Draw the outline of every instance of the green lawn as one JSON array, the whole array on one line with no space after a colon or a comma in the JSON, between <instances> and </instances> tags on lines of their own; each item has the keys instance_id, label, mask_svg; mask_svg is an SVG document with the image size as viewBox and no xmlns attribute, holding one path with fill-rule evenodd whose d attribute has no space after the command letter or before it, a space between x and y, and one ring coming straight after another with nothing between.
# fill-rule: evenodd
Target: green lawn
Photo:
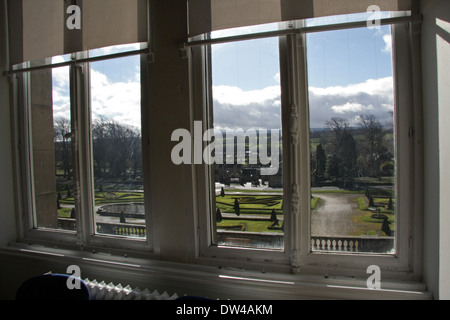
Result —
<instances>
[{"instance_id":1,"label":"green lawn","mask_svg":"<svg viewBox=\"0 0 450 320\"><path fill-rule=\"evenodd\" d=\"M71 210L73 209L69 208L62 208L57 210L59 215L59 217L64 218L70 218L71 214Z\"/></svg>"},{"instance_id":2,"label":"green lawn","mask_svg":"<svg viewBox=\"0 0 450 320\"><path fill-rule=\"evenodd\" d=\"M282 207L283 198L282 194L277 194L259 195L252 193L246 194L228 194L216 197L216 207L220 209L223 214L233 214L232 218L224 217L220 223L216 223L219 230L245 231L250 232L277 232L282 233L281 227ZM274 209L279 220L278 225L274 225L275 223L269 219ZM242 219L237 219L238 216L234 207L236 199L239 204L239 217ZM260 219L245 219L245 216L256 216Z\"/></svg>"},{"instance_id":3,"label":"green lawn","mask_svg":"<svg viewBox=\"0 0 450 320\"><path fill-rule=\"evenodd\" d=\"M226 196L216 196L216 207L220 209L222 213L236 213L234 206L236 199L238 203L240 211L240 215L250 214L253 215L270 215L274 208L277 214L282 214L282 203L283 199L282 195L256 195L234 194L224 195Z\"/></svg>"},{"instance_id":4,"label":"green lawn","mask_svg":"<svg viewBox=\"0 0 450 320\"><path fill-rule=\"evenodd\" d=\"M144 192L95 192L95 205L114 203L138 202L144 202ZM66 197L66 193L62 193L62 198L59 202L62 204L74 205L74 200L73 196Z\"/></svg>"},{"instance_id":5,"label":"green lawn","mask_svg":"<svg viewBox=\"0 0 450 320\"><path fill-rule=\"evenodd\" d=\"M270 221L266 220L257 221L245 220L232 220L224 219L223 221L217 224L217 228L220 230L246 231L249 232L271 232L284 233L281 229L282 221L278 221L278 226L273 229L269 229L274 223Z\"/></svg>"},{"instance_id":6,"label":"green lawn","mask_svg":"<svg viewBox=\"0 0 450 320\"><path fill-rule=\"evenodd\" d=\"M314 195L311 199L311 210L314 210L316 207L320 199L319 197L315 196Z\"/></svg>"},{"instance_id":7,"label":"green lawn","mask_svg":"<svg viewBox=\"0 0 450 320\"><path fill-rule=\"evenodd\" d=\"M381 230L381 226L383 221L383 217L388 217L389 227L391 231L395 231L395 210L389 210L388 208L389 198L373 198L375 207L376 208L380 209L380 216L378 216L378 212L374 210L370 210L368 205L369 201L368 197L362 196L356 199L357 204L359 210L361 214L355 217L355 222L358 222L361 226L360 231L358 235L375 235L379 234L386 235ZM394 206L395 208L395 199L392 200Z\"/></svg>"}]
</instances>

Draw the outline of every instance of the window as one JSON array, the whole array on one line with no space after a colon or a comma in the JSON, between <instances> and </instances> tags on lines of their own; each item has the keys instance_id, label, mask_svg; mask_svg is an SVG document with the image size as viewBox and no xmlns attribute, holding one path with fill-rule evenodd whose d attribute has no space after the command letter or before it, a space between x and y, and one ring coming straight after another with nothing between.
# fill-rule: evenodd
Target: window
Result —
<instances>
[{"instance_id":1,"label":"window","mask_svg":"<svg viewBox=\"0 0 450 320\"><path fill-rule=\"evenodd\" d=\"M392 41L390 26L383 26L378 29L361 28L319 32L306 35L308 74L311 179L311 248L315 251L336 251L386 253L395 253L396 199L396 175L395 122L396 104L394 98L394 82L392 66Z\"/></svg>"},{"instance_id":2,"label":"window","mask_svg":"<svg viewBox=\"0 0 450 320\"><path fill-rule=\"evenodd\" d=\"M278 37L273 38L253 40L236 43L213 45L211 49L212 81L212 124L215 131L215 161L213 165L214 201L212 211L216 213L215 218L216 239L212 241L218 245L261 248L284 249L283 233L283 186L281 109L279 75L279 56Z\"/></svg>"},{"instance_id":3,"label":"window","mask_svg":"<svg viewBox=\"0 0 450 320\"><path fill-rule=\"evenodd\" d=\"M26 175L24 190L29 193L27 205L29 216L25 221L26 237L41 237L45 239L61 239L73 237L85 244L105 243L122 239L136 240L137 246L148 243L147 212L144 199L142 136L141 123L141 56L146 49L138 49L138 44L99 49L92 51L57 57L44 61L31 63L18 73L18 79L23 79L21 88L25 91L22 107L24 116L23 136L27 142L23 147L22 154L26 156L23 165L30 168Z\"/></svg>"},{"instance_id":4,"label":"window","mask_svg":"<svg viewBox=\"0 0 450 320\"><path fill-rule=\"evenodd\" d=\"M29 78L30 101L28 113L30 120L30 165L33 174L31 184L33 192L34 226L41 228L59 229L57 228L75 230L75 212L74 177L71 134L70 82L69 67L61 67L50 70L30 71Z\"/></svg>"},{"instance_id":5,"label":"window","mask_svg":"<svg viewBox=\"0 0 450 320\"><path fill-rule=\"evenodd\" d=\"M192 47L194 66L204 66L194 70L203 74L206 89L196 90L196 94L206 97L204 105L198 97L197 104L204 106L203 117L209 121L209 128L222 129L215 137L215 156L224 162L209 167L206 174L198 174L199 181L206 181L211 187L211 197L199 199L208 203L200 222L200 230L209 230L201 234L201 256L241 259L248 261L270 261L306 269L316 266L329 266L329 259L336 259L336 266L368 266L367 262L394 267L407 271L410 239L414 233L411 227L411 178L408 173L413 164L411 160L412 144L408 134L411 90L409 74L410 67L407 29L401 22L368 29L366 14L351 18L349 28L341 18L332 20L336 25L316 19L269 26L253 27L251 32L231 30L213 34L207 39L195 39ZM279 126L280 174L277 187L273 186L275 175L266 180L257 173L264 166L257 162L252 166L250 162L252 136L244 132L248 139L239 165L226 163L225 151L237 150L238 140L224 138L227 129L274 126L275 120ZM250 227L256 217L275 222L256 231L259 242L254 240ZM272 227L280 227L277 242L261 240L272 235ZM275 214L262 216L261 202L266 212L274 208ZM232 153L234 162L240 161L239 154Z\"/></svg>"},{"instance_id":6,"label":"window","mask_svg":"<svg viewBox=\"0 0 450 320\"><path fill-rule=\"evenodd\" d=\"M143 187L141 116L140 58L140 56L132 56L105 61L95 62L90 63L90 86L92 130L92 157L94 186L94 218L97 232L103 234L123 235L138 237L145 237L145 211Z\"/></svg>"}]
</instances>

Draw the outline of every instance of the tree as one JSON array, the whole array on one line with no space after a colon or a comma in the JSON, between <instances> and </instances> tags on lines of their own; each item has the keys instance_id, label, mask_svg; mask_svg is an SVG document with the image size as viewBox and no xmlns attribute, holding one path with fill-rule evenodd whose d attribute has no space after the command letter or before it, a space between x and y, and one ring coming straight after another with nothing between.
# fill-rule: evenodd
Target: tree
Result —
<instances>
[{"instance_id":1,"label":"tree","mask_svg":"<svg viewBox=\"0 0 450 320\"><path fill-rule=\"evenodd\" d=\"M369 198L369 207L374 207L375 206L373 196L370 195Z\"/></svg>"},{"instance_id":2,"label":"tree","mask_svg":"<svg viewBox=\"0 0 450 320\"><path fill-rule=\"evenodd\" d=\"M346 180L352 180L356 175L356 165L357 159L356 144L352 134L347 130L343 132L341 139L340 152L339 156L342 161L342 169L341 176Z\"/></svg>"},{"instance_id":3,"label":"tree","mask_svg":"<svg viewBox=\"0 0 450 320\"><path fill-rule=\"evenodd\" d=\"M391 236L391 230L389 224L388 218L385 216L383 219L383 220L382 224L381 229L387 236Z\"/></svg>"},{"instance_id":4,"label":"tree","mask_svg":"<svg viewBox=\"0 0 450 320\"><path fill-rule=\"evenodd\" d=\"M277 217L275 209L272 209L270 220L270 221L274 222L278 220Z\"/></svg>"},{"instance_id":5,"label":"tree","mask_svg":"<svg viewBox=\"0 0 450 320\"><path fill-rule=\"evenodd\" d=\"M326 165L326 154L324 149L323 148L321 143L319 143L316 149L316 154L315 169L314 173L315 177L318 181L322 181L325 177Z\"/></svg>"},{"instance_id":6,"label":"tree","mask_svg":"<svg viewBox=\"0 0 450 320\"><path fill-rule=\"evenodd\" d=\"M65 178L70 178L71 174L72 155L71 148L71 124L69 119L63 117L59 117L54 119L54 132L55 154L55 160L58 167L62 169Z\"/></svg>"},{"instance_id":7,"label":"tree","mask_svg":"<svg viewBox=\"0 0 450 320\"><path fill-rule=\"evenodd\" d=\"M340 162L341 162L337 155L333 153L331 156L329 161L328 162L327 171L329 178L337 180L340 176L340 169L339 171Z\"/></svg>"},{"instance_id":8,"label":"tree","mask_svg":"<svg viewBox=\"0 0 450 320\"><path fill-rule=\"evenodd\" d=\"M217 208L216 213L216 220L217 222L221 222L223 218L221 212L220 208Z\"/></svg>"},{"instance_id":9,"label":"tree","mask_svg":"<svg viewBox=\"0 0 450 320\"><path fill-rule=\"evenodd\" d=\"M96 177L124 178L129 170L134 172L135 177L142 169L142 150L141 135L139 130L131 126L124 125L105 117L102 117L95 121L92 129L93 139L93 146L94 170Z\"/></svg>"},{"instance_id":10,"label":"tree","mask_svg":"<svg viewBox=\"0 0 450 320\"><path fill-rule=\"evenodd\" d=\"M349 124L347 120L343 118L337 117L333 117L325 123L326 127L330 130L332 134L334 139L333 140L334 149L333 151L338 154L342 144L342 138L345 132L347 131Z\"/></svg>"},{"instance_id":11,"label":"tree","mask_svg":"<svg viewBox=\"0 0 450 320\"><path fill-rule=\"evenodd\" d=\"M382 127L380 123L376 120L375 116L371 115L361 115L359 118L359 124L364 133L365 141L363 145L363 150L365 154L368 161L368 174L371 176L378 177L380 174L380 165L383 159L382 155L386 149L384 147L382 141Z\"/></svg>"},{"instance_id":12,"label":"tree","mask_svg":"<svg viewBox=\"0 0 450 320\"><path fill-rule=\"evenodd\" d=\"M388 206L387 209L389 210L393 210L394 208L393 209L393 204L392 197L390 197L388 202Z\"/></svg>"},{"instance_id":13,"label":"tree","mask_svg":"<svg viewBox=\"0 0 450 320\"><path fill-rule=\"evenodd\" d=\"M224 197L225 195L224 189L225 188L221 187L221 194L220 192L221 197Z\"/></svg>"},{"instance_id":14,"label":"tree","mask_svg":"<svg viewBox=\"0 0 450 320\"><path fill-rule=\"evenodd\" d=\"M349 182L351 182L356 175L356 162L357 158L356 143L350 130L348 121L345 118L333 117L325 123L332 135L333 139L332 138L331 159L332 163L329 163L329 175L344 186Z\"/></svg>"},{"instance_id":15,"label":"tree","mask_svg":"<svg viewBox=\"0 0 450 320\"><path fill-rule=\"evenodd\" d=\"M125 216L123 212L120 212L119 219L120 223L126 223L126 221Z\"/></svg>"},{"instance_id":16,"label":"tree","mask_svg":"<svg viewBox=\"0 0 450 320\"><path fill-rule=\"evenodd\" d=\"M237 199L235 199L234 204L234 209L237 216L240 216L240 207L239 203Z\"/></svg>"}]
</instances>

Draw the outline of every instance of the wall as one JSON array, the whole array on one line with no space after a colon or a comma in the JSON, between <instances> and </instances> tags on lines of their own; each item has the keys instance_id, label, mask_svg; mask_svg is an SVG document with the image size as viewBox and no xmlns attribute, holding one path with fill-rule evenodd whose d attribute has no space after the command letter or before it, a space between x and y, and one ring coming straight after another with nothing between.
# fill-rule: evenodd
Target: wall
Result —
<instances>
[{"instance_id":1,"label":"wall","mask_svg":"<svg viewBox=\"0 0 450 320\"><path fill-rule=\"evenodd\" d=\"M450 299L449 283L450 279L448 272L450 268L450 253L449 249L450 239L448 229L450 225L450 201L449 197L450 187L448 160L450 156L450 144L447 138L450 137L449 123L450 117L450 44L450 29L448 25L450 21L450 2L446 0L422 0L421 5L421 11L423 15L422 44L422 58L424 117L424 160L425 164L424 181L425 198L424 209L424 274L426 282L437 298L444 299ZM438 24L448 27L447 31Z\"/></svg>"},{"instance_id":2,"label":"wall","mask_svg":"<svg viewBox=\"0 0 450 320\"><path fill-rule=\"evenodd\" d=\"M170 152L173 145L170 141L171 132L179 127L189 129L194 120L189 110L188 61L179 54L178 45L186 39L186 2L182 0L172 1L152 1L152 35L155 58L148 71L152 80L147 85L152 103L147 102L144 114L151 139L145 157L151 164L151 171L147 173L153 186L157 186L151 200L154 223L172 227L169 229L160 228L153 239L156 252L163 260L181 262L190 261L195 247L191 234L195 232L194 195L192 188L192 172L190 166L176 166L171 163ZM449 106L449 87L448 37L436 23L436 17L449 22L449 0L422 0L422 7L424 15L423 40L424 125L425 171L424 268L425 281L436 297L450 298L447 272L450 262L448 246L450 236L446 229L448 224L449 179L439 179L448 175L448 167L441 165L445 160L450 149L449 142L441 138L449 135L448 117L450 112L443 106ZM9 86L7 77L0 76L0 158L0 247L16 239L16 232L11 137L11 120L8 95ZM13 275L14 280L8 279L7 285L12 288L26 277L39 271L47 272L53 261L34 261L32 257L19 257L2 252L0 267L0 282L4 276ZM5 25L5 0L0 0L0 72L4 71L7 65ZM212 276L206 280L217 279L216 271L210 271ZM101 267L85 266L96 273ZM58 271L64 272L65 260ZM111 278L112 282L119 279L121 275L117 273L117 278ZM191 267L202 271L197 265ZM151 281L144 281L151 287ZM280 292L286 292L284 286Z\"/></svg>"},{"instance_id":3,"label":"wall","mask_svg":"<svg viewBox=\"0 0 450 320\"><path fill-rule=\"evenodd\" d=\"M7 21L6 16L6 0L0 0L0 147L0 206L1 210L0 215L0 245L6 245L8 242L16 239L16 229L14 197L13 168L12 162L11 125L11 120L9 94L9 89L8 78L2 74L7 68L8 63L6 26Z\"/></svg>"},{"instance_id":4,"label":"wall","mask_svg":"<svg viewBox=\"0 0 450 320\"><path fill-rule=\"evenodd\" d=\"M189 74L188 59L184 59L180 54L179 45L185 41L187 32L186 1L151 1L150 15L151 27L151 48L154 54L154 62L149 65L149 81L148 85L149 101L144 102L145 106L143 117L147 119L146 129L150 134L148 155L144 150L144 161L150 161L150 186L152 190L151 208L153 221L160 226L154 236L154 244L155 252L160 255L162 259L173 261L187 261L189 257L189 247L191 236L194 231L192 216L193 201L192 178L191 168L187 165L176 166L171 159L171 149L176 143L171 142L171 136L173 131L179 128L191 130L190 126L193 122L190 115L189 98Z\"/></svg>"}]
</instances>

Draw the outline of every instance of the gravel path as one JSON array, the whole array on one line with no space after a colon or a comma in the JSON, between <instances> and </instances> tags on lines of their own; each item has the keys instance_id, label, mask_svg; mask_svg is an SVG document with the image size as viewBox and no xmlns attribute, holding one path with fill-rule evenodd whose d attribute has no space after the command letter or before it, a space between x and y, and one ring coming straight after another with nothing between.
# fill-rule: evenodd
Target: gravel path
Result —
<instances>
[{"instance_id":1,"label":"gravel path","mask_svg":"<svg viewBox=\"0 0 450 320\"><path fill-rule=\"evenodd\" d=\"M314 236L322 236L326 235L331 236L345 236L350 235L355 228L355 225L352 220L352 216L357 215L357 205L355 199L361 195L355 194L345 194L321 193L315 195L320 197L319 205L312 211L311 218L311 234Z\"/></svg>"}]
</instances>

